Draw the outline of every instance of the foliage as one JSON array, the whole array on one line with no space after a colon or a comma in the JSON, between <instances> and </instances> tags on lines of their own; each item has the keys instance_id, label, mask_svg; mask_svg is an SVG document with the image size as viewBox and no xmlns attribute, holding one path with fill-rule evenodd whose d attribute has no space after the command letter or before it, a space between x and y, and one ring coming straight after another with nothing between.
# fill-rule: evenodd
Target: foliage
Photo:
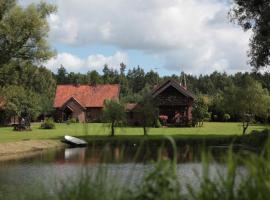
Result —
<instances>
[{"instance_id":1,"label":"foliage","mask_svg":"<svg viewBox=\"0 0 270 200\"><path fill-rule=\"evenodd\" d=\"M46 40L47 38L49 29L46 17L56 10L54 6L44 3L36 4L31 4L26 7L21 6L14 0L0 0L0 83L0 87L4 88L5 93L1 93L1 97L6 99L7 103L7 109L5 112L9 113L9 116L14 114L20 116L30 114L32 119L34 119L40 114L47 115L52 111L52 105L56 83L51 72L44 67L37 67L36 65L49 59L55 54L50 48ZM18 96L16 98L16 92L18 92ZM10 89L14 91L7 91Z\"/></svg>"},{"instance_id":2,"label":"foliage","mask_svg":"<svg viewBox=\"0 0 270 200\"><path fill-rule=\"evenodd\" d=\"M161 200L165 199L172 200L176 200L180 199L180 195L179 191L180 187L176 174L174 172L174 167L175 167L171 162L167 160L168 161L161 161L157 163L153 171L152 171L148 174L147 175L143 181L143 183L138 190L137 194L135 195L135 199L138 200Z\"/></svg>"},{"instance_id":3,"label":"foliage","mask_svg":"<svg viewBox=\"0 0 270 200\"><path fill-rule=\"evenodd\" d=\"M44 122L41 124L41 128L44 129L55 129L55 124L52 118L46 118Z\"/></svg>"},{"instance_id":4,"label":"foliage","mask_svg":"<svg viewBox=\"0 0 270 200\"><path fill-rule=\"evenodd\" d=\"M229 121L231 117L230 116L228 113L225 113L223 117L223 118L225 121Z\"/></svg>"},{"instance_id":5,"label":"foliage","mask_svg":"<svg viewBox=\"0 0 270 200\"><path fill-rule=\"evenodd\" d=\"M205 101L202 96L198 96L196 100L195 101L192 111L192 115L193 121L194 124L200 127L203 126L203 122L205 118L209 118L208 107Z\"/></svg>"},{"instance_id":6,"label":"foliage","mask_svg":"<svg viewBox=\"0 0 270 200\"><path fill-rule=\"evenodd\" d=\"M46 39L48 35L48 29L47 16L55 11L55 7L49 4L41 3L37 5L31 4L25 8L17 4L16 1L11 1L1 0L0 3L0 47L0 68L12 61L19 61L40 62L45 61L55 54L51 51Z\"/></svg>"},{"instance_id":7,"label":"foliage","mask_svg":"<svg viewBox=\"0 0 270 200\"><path fill-rule=\"evenodd\" d=\"M223 104L225 110L235 115L239 115L243 123L243 134L245 134L250 122L252 122L255 116L259 116L264 118L268 117L270 97L267 90L262 88L262 85L258 82L255 81L248 77L242 82L242 87L234 86L226 89L224 93Z\"/></svg>"},{"instance_id":8,"label":"foliage","mask_svg":"<svg viewBox=\"0 0 270 200\"><path fill-rule=\"evenodd\" d=\"M41 114L49 114L52 109L52 104L55 92L56 82L53 77L52 73L44 67L38 67L26 62L12 62L0 68L0 86L7 87L13 85L18 85L22 86L26 90L32 91L37 94L40 98Z\"/></svg>"},{"instance_id":9,"label":"foliage","mask_svg":"<svg viewBox=\"0 0 270 200\"><path fill-rule=\"evenodd\" d=\"M230 16L233 21L237 21L240 26L246 31L251 29L253 33L252 37L250 40L250 48L249 55L251 58L251 65L255 67L255 69L259 69L266 66L270 66L270 16L269 12L270 8L269 0L247 0L249 1L243 0L234 0L234 3L230 13Z\"/></svg>"},{"instance_id":10,"label":"foliage","mask_svg":"<svg viewBox=\"0 0 270 200\"><path fill-rule=\"evenodd\" d=\"M159 128L163 126L162 125L159 119L158 120L157 118L155 127Z\"/></svg>"},{"instance_id":11,"label":"foliage","mask_svg":"<svg viewBox=\"0 0 270 200\"><path fill-rule=\"evenodd\" d=\"M158 110L156 105L154 104L156 103L153 98L151 94L150 89L145 88L142 93L142 98L138 105L138 107L137 111L140 116L140 123L143 128L144 132L144 135L147 135L147 127L151 127L155 126L156 122L157 119L158 121Z\"/></svg>"},{"instance_id":12,"label":"foliage","mask_svg":"<svg viewBox=\"0 0 270 200\"><path fill-rule=\"evenodd\" d=\"M71 119L68 119L66 123L67 123L67 125L74 123L77 123L78 121L78 120L74 118L69 118Z\"/></svg>"},{"instance_id":13,"label":"foliage","mask_svg":"<svg viewBox=\"0 0 270 200\"><path fill-rule=\"evenodd\" d=\"M40 104L40 100L39 96L35 93L31 91L27 90L20 86L9 86L3 88L1 94L4 94L5 100L6 101L5 110L6 114L10 117L13 116L17 116L20 118L24 117L30 121L32 119L36 119L36 118L40 113L41 109Z\"/></svg>"},{"instance_id":14,"label":"foliage","mask_svg":"<svg viewBox=\"0 0 270 200\"><path fill-rule=\"evenodd\" d=\"M105 105L103 110L103 114L104 118L106 121L111 123L111 136L114 136L115 134L115 129L114 131L115 126L125 121L125 109L123 105L119 102L114 100L107 100L106 102L105 100Z\"/></svg>"}]
</instances>

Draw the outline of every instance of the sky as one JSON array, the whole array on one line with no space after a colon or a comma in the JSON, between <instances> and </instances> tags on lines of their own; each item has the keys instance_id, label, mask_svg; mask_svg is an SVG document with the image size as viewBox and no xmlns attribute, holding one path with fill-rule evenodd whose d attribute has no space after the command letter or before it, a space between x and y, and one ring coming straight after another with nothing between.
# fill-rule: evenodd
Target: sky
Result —
<instances>
[{"instance_id":1,"label":"sky","mask_svg":"<svg viewBox=\"0 0 270 200\"><path fill-rule=\"evenodd\" d=\"M192 75L208 74L214 71L233 73L240 71L250 71L251 67L248 64L247 52L249 48L248 44L251 33L245 32L236 24L229 21L228 14L231 5L230 0L47 0L46 2L56 4L58 11L47 18L50 25L49 42L53 49L57 52L56 56L44 64L48 68L55 72L62 65L69 71L85 73L90 70L96 70L101 71L105 63L111 68L118 69L121 62L125 63L128 69L139 66L147 71L154 70L163 75L179 74L183 71ZM31 3L37 3L37 0L18 0L21 5L26 6Z\"/></svg>"}]
</instances>

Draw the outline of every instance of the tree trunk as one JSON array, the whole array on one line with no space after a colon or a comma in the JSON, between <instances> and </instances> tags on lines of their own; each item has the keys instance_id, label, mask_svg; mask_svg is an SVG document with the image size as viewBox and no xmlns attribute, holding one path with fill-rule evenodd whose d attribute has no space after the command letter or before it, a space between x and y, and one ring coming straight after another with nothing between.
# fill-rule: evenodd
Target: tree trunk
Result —
<instances>
[{"instance_id":1,"label":"tree trunk","mask_svg":"<svg viewBox=\"0 0 270 200\"><path fill-rule=\"evenodd\" d=\"M147 136L147 131L145 126L143 127L144 135L145 136Z\"/></svg>"},{"instance_id":2,"label":"tree trunk","mask_svg":"<svg viewBox=\"0 0 270 200\"><path fill-rule=\"evenodd\" d=\"M115 135L114 128L114 122L112 122L111 127L111 136L113 137Z\"/></svg>"},{"instance_id":3,"label":"tree trunk","mask_svg":"<svg viewBox=\"0 0 270 200\"><path fill-rule=\"evenodd\" d=\"M249 125L249 122L245 122L244 120L243 125L243 135L247 134L246 133L246 131Z\"/></svg>"}]
</instances>

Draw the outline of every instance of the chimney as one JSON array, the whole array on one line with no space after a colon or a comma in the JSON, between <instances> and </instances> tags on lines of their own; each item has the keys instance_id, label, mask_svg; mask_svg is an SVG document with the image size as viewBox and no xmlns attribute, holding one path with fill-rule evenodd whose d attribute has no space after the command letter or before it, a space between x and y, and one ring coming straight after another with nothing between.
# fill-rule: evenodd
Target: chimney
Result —
<instances>
[{"instance_id":1,"label":"chimney","mask_svg":"<svg viewBox=\"0 0 270 200\"><path fill-rule=\"evenodd\" d=\"M184 87L183 85L184 89L186 89L187 91L186 79L185 73L184 75Z\"/></svg>"}]
</instances>

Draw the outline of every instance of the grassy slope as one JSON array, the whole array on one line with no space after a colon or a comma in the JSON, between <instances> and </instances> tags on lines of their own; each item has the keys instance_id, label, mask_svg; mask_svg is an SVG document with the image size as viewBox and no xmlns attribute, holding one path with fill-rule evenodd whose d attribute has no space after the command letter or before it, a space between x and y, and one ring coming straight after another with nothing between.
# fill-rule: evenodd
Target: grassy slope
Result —
<instances>
[{"instance_id":1,"label":"grassy slope","mask_svg":"<svg viewBox=\"0 0 270 200\"><path fill-rule=\"evenodd\" d=\"M57 124L56 129L52 130L45 130L39 129L40 124L36 123L37 124L32 124L32 131L28 132L14 132L11 127L0 128L0 142L16 141L30 139L54 139L60 138L65 135L82 136L105 136L109 135L110 131L109 126L105 124L73 124L69 125L63 124ZM149 136L170 135L177 137L195 137L199 136L203 137L220 136L241 135L242 131L241 123L218 123L211 122L205 123L203 127L199 128L151 128L149 132ZM143 135L143 128L136 128L126 127L124 128L117 128L116 135L120 138L125 138L133 136L136 137ZM254 126L249 126L248 133L252 130L261 130L265 128L270 128L270 125L266 126L262 125L258 125Z\"/></svg>"}]
</instances>

